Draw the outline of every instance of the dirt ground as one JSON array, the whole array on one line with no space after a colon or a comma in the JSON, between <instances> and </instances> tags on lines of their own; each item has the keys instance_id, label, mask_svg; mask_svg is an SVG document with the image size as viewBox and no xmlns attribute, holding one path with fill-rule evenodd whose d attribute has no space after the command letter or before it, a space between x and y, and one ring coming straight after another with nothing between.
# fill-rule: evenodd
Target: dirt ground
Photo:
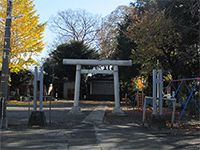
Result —
<instances>
[{"instance_id":1,"label":"dirt ground","mask_svg":"<svg viewBox=\"0 0 200 150\"><path fill-rule=\"evenodd\" d=\"M182 127L177 125L173 128L169 128L169 126L159 126L163 123L153 123L149 120L144 126L142 123L142 110L138 108L133 109L132 107L122 104L122 108L126 115L113 115L112 110L115 103L108 101L81 101L80 104L82 113L79 115L71 115L69 112L73 105L73 101L59 101L59 102L52 104L51 112L50 114L48 102L44 107L45 114L46 116L47 126L42 128L37 127L31 128L27 127L28 119L32 109L26 105L16 106L12 105L8 106L7 116L8 118L9 126L8 130L2 130L0 140L0 150L15 149L73 149L77 150L82 149L100 150L121 149L190 149L200 149L200 132L199 123L197 120L194 127L190 125ZM102 124L85 124L81 122L99 105L106 106L106 110L103 122Z\"/></svg>"},{"instance_id":2,"label":"dirt ground","mask_svg":"<svg viewBox=\"0 0 200 150\"><path fill-rule=\"evenodd\" d=\"M138 107L133 108L132 106L122 103L121 106L122 110L126 113L122 116L113 115L112 112L114 106L114 102L110 101L80 101L80 105L82 113L82 115L75 115L75 116L68 113L72 106L73 106L73 101L71 100L67 100L69 101L61 101L53 102L51 108L51 112L50 110L50 106L48 102L45 103L44 108L45 113L48 126L49 127L57 126L61 126L65 124L65 126L70 126L77 123L77 120L82 120L98 106L101 105L106 106L106 111L104 119L104 123L113 124L120 124L129 123L133 122L142 125L142 108L136 108ZM175 130L180 131L180 133L187 132L191 132L200 131L200 118L195 120L193 119L185 121L186 119L181 122L175 119L175 123L172 129L170 122L171 116L170 112L169 114L165 116L164 123L159 120L157 122L157 120L153 122L152 119L151 115L151 111L147 111L147 119L145 125L145 127L152 128L152 130L155 129L170 130L168 131ZM8 107L8 114L7 114L9 122L9 126L10 128L14 128L20 125L26 127L27 125L28 118L29 118L32 110L32 106L28 103L14 105L11 103ZM175 118L178 118L177 113ZM191 116L187 116L188 119ZM67 123L66 125L65 123L66 121Z\"/></svg>"}]
</instances>

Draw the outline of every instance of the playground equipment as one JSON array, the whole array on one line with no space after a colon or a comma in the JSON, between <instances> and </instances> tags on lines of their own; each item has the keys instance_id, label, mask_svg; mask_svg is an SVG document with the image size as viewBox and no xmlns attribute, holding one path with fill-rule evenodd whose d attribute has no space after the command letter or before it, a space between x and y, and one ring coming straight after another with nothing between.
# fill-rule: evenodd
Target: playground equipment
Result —
<instances>
[{"instance_id":1,"label":"playground equipment","mask_svg":"<svg viewBox=\"0 0 200 150\"><path fill-rule=\"evenodd\" d=\"M28 125L30 126L37 125L41 126L45 126L46 122L46 119L45 114L43 110L43 92L44 94L43 89L43 67L40 67L39 72L37 67L35 67L34 74L34 79L33 83L34 87L33 94L33 110L29 119ZM39 111L37 108L38 91L38 90L38 81L39 83Z\"/></svg>"},{"instance_id":2,"label":"playground equipment","mask_svg":"<svg viewBox=\"0 0 200 150\"><path fill-rule=\"evenodd\" d=\"M149 104L153 106L153 110L152 114L153 116L157 116L159 111L159 117L162 117L163 113L163 102L166 101L172 102L173 110L172 109L171 124L173 125L175 118L175 109L176 99L174 97L174 92L171 97L171 93L168 97L164 97L163 94L163 83L162 70L158 70L154 69L153 72L153 97L145 96L145 98L143 108L143 123L145 122L146 118L146 110L147 104Z\"/></svg>"},{"instance_id":3,"label":"playground equipment","mask_svg":"<svg viewBox=\"0 0 200 150\"><path fill-rule=\"evenodd\" d=\"M170 82L166 88L164 88L167 92L167 93L171 93L166 97L163 96L163 85L162 72L161 70L153 70L153 97L147 97L146 95L143 108L143 123L145 122L146 116L146 108L148 104L152 105L153 107L153 111L152 115L156 117L158 110L159 112L159 116L163 116L163 101L168 101L172 102L172 108L173 106L172 113L171 121L172 125L173 125L175 118L176 105L180 104L181 111L179 117L178 115L178 120L181 121L186 111L186 110L189 106L189 104L193 104L192 109L189 110L193 110L191 111L197 110L198 114L200 114L200 78L191 78L175 80L170 81Z\"/></svg>"},{"instance_id":4,"label":"playground equipment","mask_svg":"<svg viewBox=\"0 0 200 150\"><path fill-rule=\"evenodd\" d=\"M194 110L196 109L200 114L200 78L188 78L186 79L172 80L166 88L167 91L175 91L174 96L177 100L177 102L181 105L182 109L180 115L179 114L179 119L180 121L183 117L189 104L192 102L194 103L193 111ZM197 94L198 92L198 96Z\"/></svg>"},{"instance_id":5,"label":"playground equipment","mask_svg":"<svg viewBox=\"0 0 200 150\"><path fill-rule=\"evenodd\" d=\"M141 91L137 91L136 96L136 101L137 107L140 107L144 105L144 94L143 90Z\"/></svg>"},{"instance_id":6,"label":"playground equipment","mask_svg":"<svg viewBox=\"0 0 200 150\"><path fill-rule=\"evenodd\" d=\"M79 103L80 87L80 83L81 73L84 74L89 74L87 73L96 74L113 74L114 78L114 87L115 103L115 107L113 111L113 113L123 113L123 112L120 107L119 88L119 79L118 70L118 66L130 66L132 65L132 61L130 60L101 60L83 59L64 59L63 62L63 64L68 65L76 65L76 73L74 99L74 106L71 111L73 113L79 113L80 111ZM113 70L107 70L95 69L97 70L89 69L81 69L81 65L100 66L113 66Z\"/></svg>"}]
</instances>

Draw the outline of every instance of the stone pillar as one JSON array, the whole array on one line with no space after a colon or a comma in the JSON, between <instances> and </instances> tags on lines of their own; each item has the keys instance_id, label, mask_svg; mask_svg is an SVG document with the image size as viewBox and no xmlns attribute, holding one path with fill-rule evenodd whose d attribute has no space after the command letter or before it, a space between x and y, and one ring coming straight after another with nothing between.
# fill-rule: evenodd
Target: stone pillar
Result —
<instances>
[{"instance_id":1,"label":"stone pillar","mask_svg":"<svg viewBox=\"0 0 200 150\"><path fill-rule=\"evenodd\" d=\"M151 114L156 115L157 113L157 85L156 87L157 83L157 72L154 68L153 73L153 113Z\"/></svg>"},{"instance_id":2,"label":"stone pillar","mask_svg":"<svg viewBox=\"0 0 200 150\"><path fill-rule=\"evenodd\" d=\"M39 77L40 85L40 95L39 93L40 97L39 96L40 104L40 111L44 110L43 109L43 93L44 95L43 89L44 91L43 86L43 65L40 69Z\"/></svg>"},{"instance_id":3,"label":"stone pillar","mask_svg":"<svg viewBox=\"0 0 200 150\"><path fill-rule=\"evenodd\" d=\"M119 114L123 114L123 112L120 107L120 101L119 86L119 77L118 70L118 66L114 66L114 73L113 71L114 77L114 88L115 102L115 106L113 112L114 113Z\"/></svg>"},{"instance_id":4,"label":"stone pillar","mask_svg":"<svg viewBox=\"0 0 200 150\"><path fill-rule=\"evenodd\" d=\"M162 116L163 114L163 92L162 94L163 90L163 83L162 70L158 70L159 79L158 77L159 83L159 115Z\"/></svg>"},{"instance_id":5,"label":"stone pillar","mask_svg":"<svg viewBox=\"0 0 200 150\"><path fill-rule=\"evenodd\" d=\"M38 73L38 69L39 68L35 67L34 74L34 82L33 80L34 84L33 82L34 88L34 90L33 93L34 91L33 96L33 110L36 111L37 111L37 85Z\"/></svg>"},{"instance_id":6,"label":"stone pillar","mask_svg":"<svg viewBox=\"0 0 200 150\"><path fill-rule=\"evenodd\" d=\"M32 126L37 125L42 127L46 125L46 119L44 111L42 111L43 109L43 67L40 68L39 73L38 75L38 69L39 68L35 67L34 78L34 106L33 111L32 111L28 121L28 126ZM37 81L41 82L40 83L40 92L39 97L40 103L39 112L37 109L37 97L38 99L37 90L38 92L37 87Z\"/></svg>"},{"instance_id":7,"label":"stone pillar","mask_svg":"<svg viewBox=\"0 0 200 150\"><path fill-rule=\"evenodd\" d=\"M74 105L70 112L73 113L80 113L79 101L80 93L80 87L81 73L81 65L76 65L76 72L75 85L74 100Z\"/></svg>"}]
</instances>

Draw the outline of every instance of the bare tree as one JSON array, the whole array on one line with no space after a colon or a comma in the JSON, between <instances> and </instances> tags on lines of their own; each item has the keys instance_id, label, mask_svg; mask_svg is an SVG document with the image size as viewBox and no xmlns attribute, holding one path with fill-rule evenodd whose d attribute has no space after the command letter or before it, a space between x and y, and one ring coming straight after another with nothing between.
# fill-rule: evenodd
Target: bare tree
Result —
<instances>
[{"instance_id":1,"label":"bare tree","mask_svg":"<svg viewBox=\"0 0 200 150\"><path fill-rule=\"evenodd\" d=\"M101 25L101 30L99 30L98 35L98 40L100 48L101 53L101 57L104 58L110 58L114 52L116 48L117 44L117 37L119 33L119 28L118 24L119 24L124 20L124 16L128 14L129 13L131 8L127 6L119 6L110 14L104 18L104 19Z\"/></svg>"},{"instance_id":2,"label":"bare tree","mask_svg":"<svg viewBox=\"0 0 200 150\"><path fill-rule=\"evenodd\" d=\"M52 31L53 32L57 34L58 36L59 42L60 40L60 39L64 42L71 40L79 41L85 43L83 44L87 44L92 45L96 39L97 35L96 37L99 27L99 20L100 22L99 16L91 14L92 13L87 12L84 10L73 10L69 9L64 11L58 12L57 16L52 17L50 20L50 28Z\"/></svg>"}]
</instances>

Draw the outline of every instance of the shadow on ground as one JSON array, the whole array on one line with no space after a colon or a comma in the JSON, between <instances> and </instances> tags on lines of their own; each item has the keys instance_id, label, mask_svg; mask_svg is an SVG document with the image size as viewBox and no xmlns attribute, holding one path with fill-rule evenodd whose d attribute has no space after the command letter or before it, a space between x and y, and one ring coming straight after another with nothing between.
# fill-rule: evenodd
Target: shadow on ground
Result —
<instances>
[{"instance_id":1,"label":"shadow on ground","mask_svg":"<svg viewBox=\"0 0 200 150\"><path fill-rule=\"evenodd\" d=\"M161 129L142 126L141 119L141 113L130 108L124 107L123 109L127 115L123 116L117 116L112 114L111 111L113 106L113 102L105 102L81 101L82 115L73 115L68 112L74 104L71 101L58 106L54 105L50 115L47 107L45 111L48 125L43 128L36 127L32 128L28 128L27 125L28 117L30 113L26 106L18 108L13 106L9 108L7 114L9 122L9 129L7 130L1 131L0 144L2 150L27 149L40 149L38 150L46 149L51 150L55 149L64 150L77 150L81 149L88 150L121 150L128 149L126 150L139 149L200 149L200 135L198 131L194 131L194 132L177 129ZM99 124L91 124L81 123L98 105L103 105L107 106L107 110L103 122ZM51 118L51 124L49 124L49 118Z\"/></svg>"}]
</instances>

